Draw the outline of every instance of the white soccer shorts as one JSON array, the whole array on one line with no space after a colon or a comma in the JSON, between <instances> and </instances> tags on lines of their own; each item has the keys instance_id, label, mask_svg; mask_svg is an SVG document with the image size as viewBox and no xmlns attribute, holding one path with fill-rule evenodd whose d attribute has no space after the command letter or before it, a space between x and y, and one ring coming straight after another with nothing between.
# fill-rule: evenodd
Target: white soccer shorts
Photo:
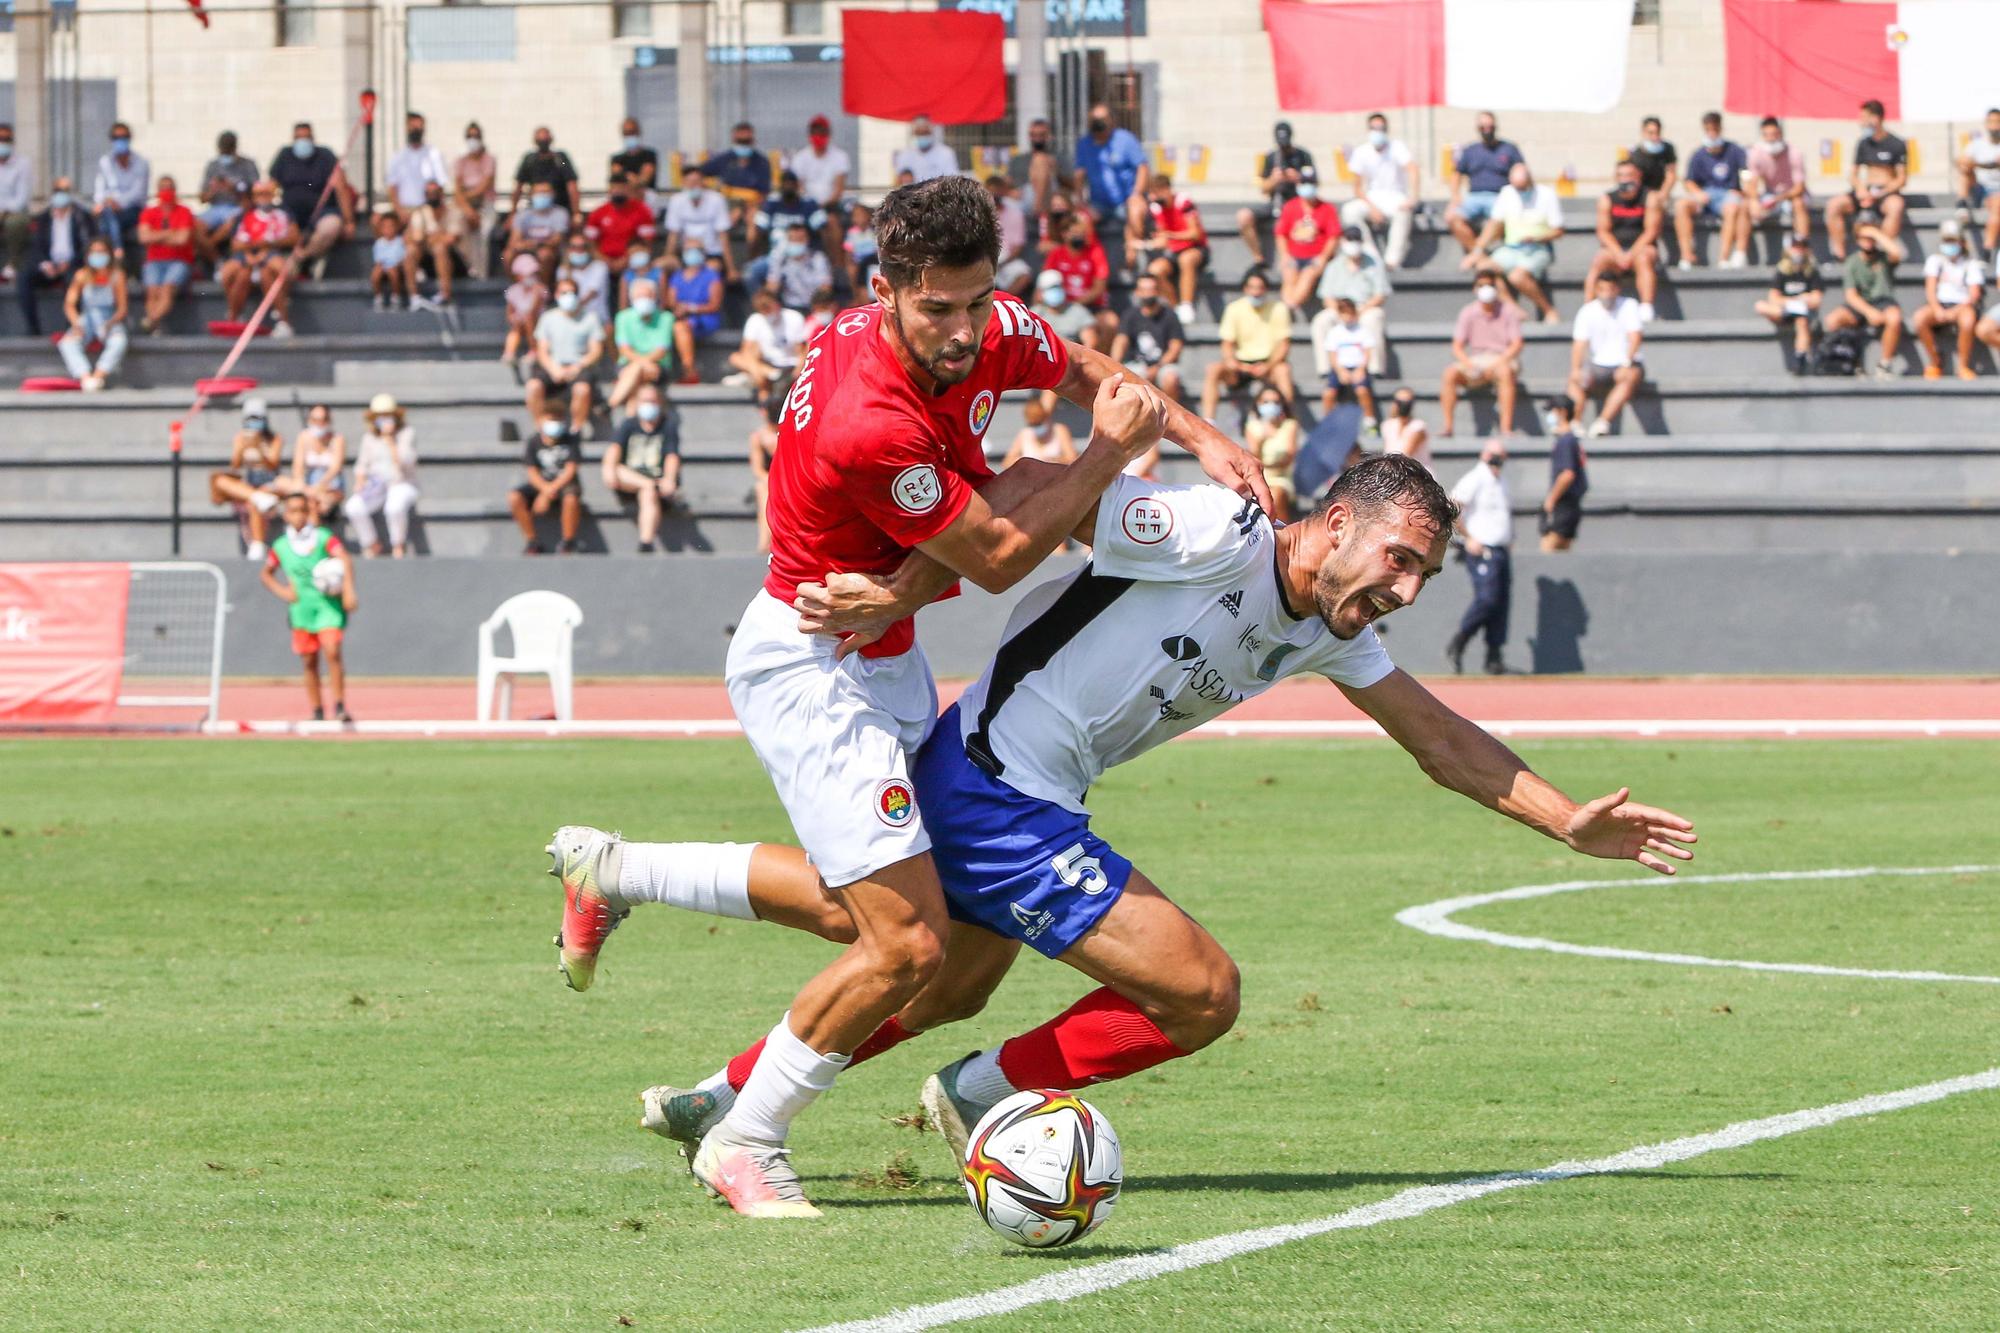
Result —
<instances>
[{"instance_id":1,"label":"white soccer shorts","mask_svg":"<svg viewBox=\"0 0 2000 1333\"><path fill-rule=\"evenodd\" d=\"M870 658L855 654L836 662L836 639L797 631L797 612L761 588L745 611L728 651L725 681L736 716L773 783L802 845L828 887L837 888L864 879L880 869L931 850L910 772L913 756L934 725L937 711L935 683L920 646L896 657Z\"/></svg>"}]
</instances>

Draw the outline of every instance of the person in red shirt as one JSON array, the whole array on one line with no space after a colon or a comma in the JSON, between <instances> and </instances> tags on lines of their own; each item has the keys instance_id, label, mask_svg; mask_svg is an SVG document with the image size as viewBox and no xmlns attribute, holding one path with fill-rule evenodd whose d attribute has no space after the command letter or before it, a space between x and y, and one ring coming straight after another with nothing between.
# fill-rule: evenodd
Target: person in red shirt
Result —
<instances>
[{"instance_id":1,"label":"person in red shirt","mask_svg":"<svg viewBox=\"0 0 2000 1333\"><path fill-rule=\"evenodd\" d=\"M1202 271L1209 260L1208 239L1195 202L1188 195L1175 193L1171 176L1161 172L1150 177L1147 189L1146 211L1151 235L1145 240L1146 270L1156 276L1167 291L1178 293L1176 315L1185 324L1196 319L1194 301Z\"/></svg>"},{"instance_id":2,"label":"person in red shirt","mask_svg":"<svg viewBox=\"0 0 2000 1333\"><path fill-rule=\"evenodd\" d=\"M252 187L252 206L241 216L231 240L231 254L217 276L224 290L229 322L239 321L253 283L268 288L273 282L280 283L274 307L277 322L273 330L274 336L290 336L291 330L287 320L290 283L282 281L287 269L287 255L298 242L298 232L289 214L277 205L277 187L266 178Z\"/></svg>"},{"instance_id":3,"label":"person in red shirt","mask_svg":"<svg viewBox=\"0 0 2000 1333\"><path fill-rule=\"evenodd\" d=\"M944 959L950 924L912 776L914 753L935 723L936 689L909 617L966 577L992 593L1012 587L1073 533L1123 467L1168 434L1191 450L1211 475L1263 503L1269 495L1254 457L1099 354L1063 340L1013 296L996 291L998 221L987 190L967 177L946 176L891 191L875 216L880 268L871 285L876 304L844 312L810 344L786 399L769 477L770 571L731 639L725 678L735 711L794 823L814 874L852 919L858 941L803 988L766 1039L755 1073L694 1154L693 1174L739 1212L756 1218L814 1216L784 1147L791 1120L831 1084L862 1041L918 994ZM573 988L589 984L603 940L634 902L704 884L709 898L742 899L757 850L740 845L628 844L596 829L567 825L549 845L565 890L561 959ZM981 447L1003 392L1050 389L1094 414L1090 444L1070 466L1019 464L995 478ZM877 611L868 631L841 642L814 634L796 607L809 590L837 592Z\"/></svg>"},{"instance_id":4,"label":"person in red shirt","mask_svg":"<svg viewBox=\"0 0 2000 1333\"><path fill-rule=\"evenodd\" d=\"M1107 303L1111 269L1106 252L1087 216L1079 213L1071 216L1062 235L1063 243L1051 248L1043 258L1043 269L1061 274L1069 298L1092 311L1097 335L1097 347L1111 349L1119 331L1119 318Z\"/></svg>"},{"instance_id":5,"label":"person in red shirt","mask_svg":"<svg viewBox=\"0 0 2000 1333\"><path fill-rule=\"evenodd\" d=\"M623 172L613 174L610 179L607 201L590 212L585 219L585 230L606 262L614 267L621 263L636 241L650 249L658 234L653 213L643 199L635 196Z\"/></svg>"},{"instance_id":6,"label":"person in red shirt","mask_svg":"<svg viewBox=\"0 0 2000 1333\"><path fill-rule=\"evenodd\" d=\"M1280 209L1274 230L1280 248L1281 300L1295 310L1301 310L1312 296L1328 262L1336 252L1343 232L1337 206L1319 197L1315 168L1308 166L1300 169L1296 195Z\"/></svg>"},{"instance_id":7,"label":"person in red shirt","mask_svg":"<svg viewBox=\"0 0 2000 1333\"><path fill-rule=\"evenodd\" d=\"M141 211L138 224L138 236L145 247L142 274L145 312L140 325L148 335L157 332L169 314L178 295L188 284L196 252L196 224L191 210L179 202L175 179L164 175L158 182L156 202Z\"/></svg>"}]
</instances>

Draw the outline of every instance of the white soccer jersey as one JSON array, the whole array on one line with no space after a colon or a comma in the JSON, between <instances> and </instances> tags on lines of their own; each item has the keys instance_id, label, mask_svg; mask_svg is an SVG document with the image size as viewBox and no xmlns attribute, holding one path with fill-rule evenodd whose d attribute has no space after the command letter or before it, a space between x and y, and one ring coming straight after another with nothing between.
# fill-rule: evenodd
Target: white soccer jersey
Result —
<instances>
[{"instance_id":1,"label":"white soccer jersey","mask_svg":"<svg viewBox=\"0 0 2000 1333\"><path fill-rule=\"evenodd\" d=\"M1372 627L1347 642L1337 639L1314 614L1295 618L1280 597L1273 526L1258 506L1216 485L1160 485L1121 475L1099 503L1092 562L1072 575L1037 587L1017 604L992 664L960 700L962 734L972 759L1023 793L1082 813L1085 793L1104 771L1214 718L1285 677L1311 671L1357 689L1377 683L1394 668Z\"/></svg>"}]
</instances>

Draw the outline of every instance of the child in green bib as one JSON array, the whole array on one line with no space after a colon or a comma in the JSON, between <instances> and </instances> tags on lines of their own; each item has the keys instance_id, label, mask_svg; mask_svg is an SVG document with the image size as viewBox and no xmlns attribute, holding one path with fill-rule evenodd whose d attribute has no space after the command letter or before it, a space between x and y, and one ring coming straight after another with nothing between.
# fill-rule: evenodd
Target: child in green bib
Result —
<instances>
[{"instance_id":1,"label":"child in green bib","mask_svg":"<svg viewBox=\"0 0 2000 1333\"><path fill-rule=\"evenodd\" d=\"M288 604L293 650L302 660L306 691L313 721L325 720L320 675L320 656L327 657L336 721L353 722L345 704L343 638L348 616L358 607L352 557L337 537L317 522L310 497L302 493L287 496L282 507L287 530L271 543L261 577L264 586Z\"/></svg>"}]
</instances>

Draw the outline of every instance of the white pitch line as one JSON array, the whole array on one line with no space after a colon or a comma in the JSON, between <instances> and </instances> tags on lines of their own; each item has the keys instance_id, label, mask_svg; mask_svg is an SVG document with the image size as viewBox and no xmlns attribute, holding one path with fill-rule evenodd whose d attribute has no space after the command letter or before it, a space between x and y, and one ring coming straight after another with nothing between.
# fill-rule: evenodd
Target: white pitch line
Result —
<instances>
[{"instance_id":1,"label":"white pitch line","mask_svg":"<svg viewBox=\"0 0 2000 1333\"><path fill-rule=\"evenodd\" d=\"M1650 1169L1858 1118L1904 1109L1968 1092L2000 1088L2000 1067L1979 1073L1821 1107L1732 1124L1711 1132L1630 1149L1608 1157L1555 1164L1537 1171L1499 1174L1465 1181L1409 1188L1384 1200L1314 1220L1234 1233L1149 1254L1083 1266L977 1295L897 1311L880 1318L826 1326L811 1333L901 1333L1007 1313L1043 1303L1068 1301L1127 1284L1212 1264L1335 1231L1363 1228L1403 1220L1503 1191L1582 1177Z\"/></svg>"},{"instance_id":2,"label":"white pitch line","mask_svg":"<svg viewBox=\"0 0 2000 1333\"><path fill-rule=\"evenodd\" d=\"M1806 963L1776 963L1577 944L1486 930L1452 920L1456 913L1479 906L1599 888L1663 889L1676 885L1846 879L1881 876L1901 877L1991 873L2000 870L1996 865L1961 865L1944 867L1896 868L1869 867L1811 870L1587 880L1520 886L1494 892L1461 896L1405 909L1396 915L1397 922L1437 937L1490 944L1502 947L1593 957L1683 965L1824 976L2000 985L2000 977L1927 971L1839 967Z\"/></svg>"}]
</instances>

